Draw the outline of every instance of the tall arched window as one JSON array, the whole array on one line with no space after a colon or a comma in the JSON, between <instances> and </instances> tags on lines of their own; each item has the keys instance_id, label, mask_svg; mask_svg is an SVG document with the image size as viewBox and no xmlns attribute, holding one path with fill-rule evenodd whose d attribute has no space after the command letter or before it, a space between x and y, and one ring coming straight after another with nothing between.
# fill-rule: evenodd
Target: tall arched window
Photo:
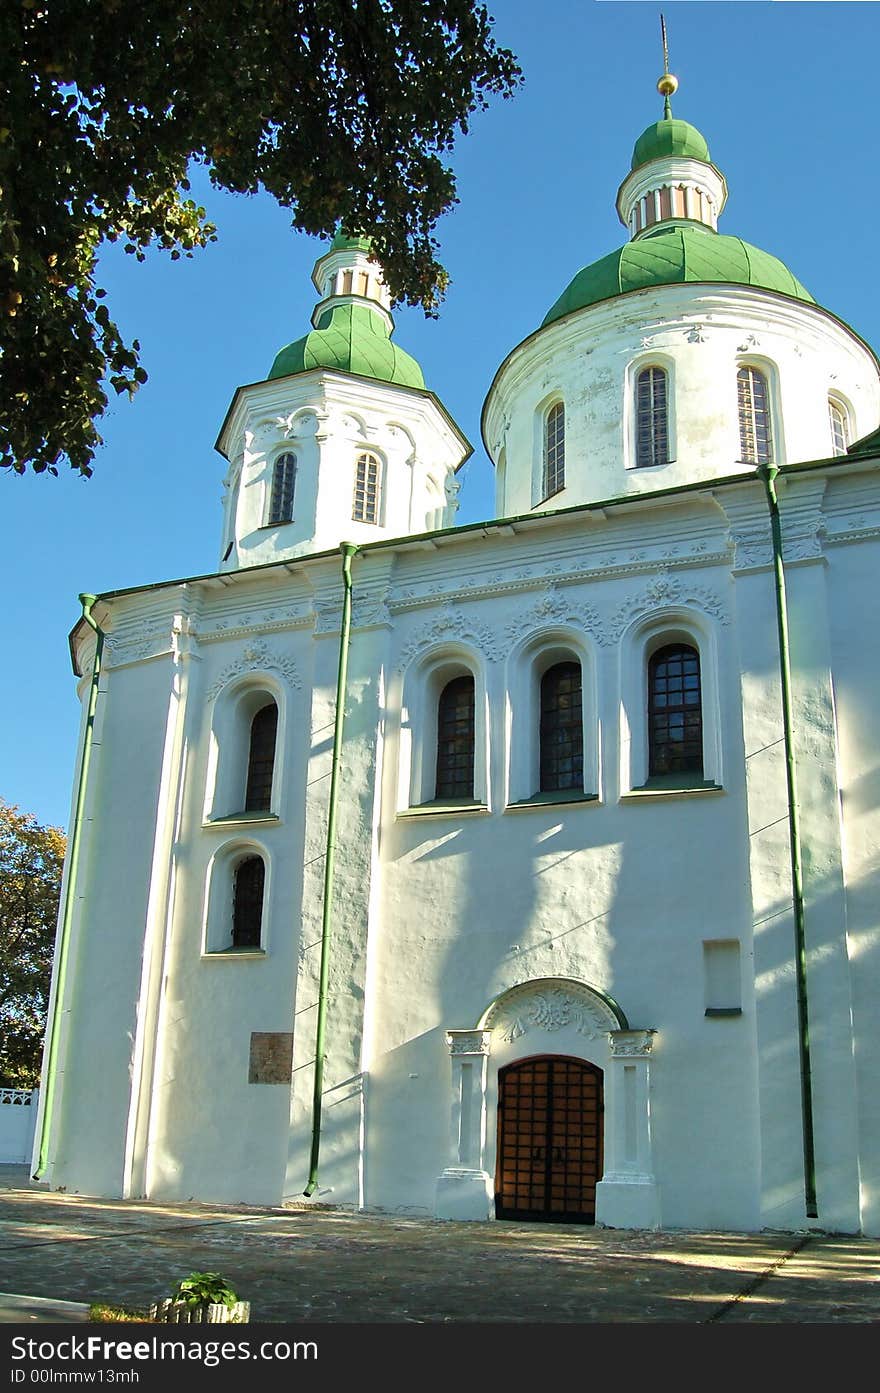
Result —
<instances>
[{"instance_id":1,"label":"tall arched window","mask_svg":"<svg viewBox=\"0 0 880 1393\"><path fill-rule=\"evenodd\" d=\"M290 452L285 452L274 461L268 523L273 525L292 521L296 473L296 456Z\"/></svg>"},{"instance_id":2,"label":"tall arched window","mask_svg":"<svg viewBox=\"0 0 880 1393\"><path fill-rule=\"evenodd\" d=\"M542 500L560 491L565 486L565 410L563 402L557 402L548 409L544 421L542 491Z\"/></svg>"},{"instance_id":3,"label":"tall arched window","mask_svg":"<svg viewBox=\"0 0 880 1393\"><path fill-rule=\"evenodd\" d=\"M475 683L471 674L454 678L444 686L439 696L437 722L436 798L473 800L474 794L475 713Z\"/></svg>"},{"instance_id":4,"label":"tall arched window","mask_svg":"<svg viewBox=\"0 0 880 1393\"><path fill-rule=\"evenodd\" d=\"M260 856L252 855L239 862L234 873L232 946L236 948L261 947L262 918L265 871L264 862Z\"/></svg>"},{"instance_id":5,"label":"tall arched window","mask_svg":"<svg viewBox=\"0 0 880 1393\"><path fill-rule=\"evenodd\" d=\"M540 792L583 789L583 745L582 680L580 663L567 661L551 666L542 676L540 700Z\"/></svg>"},{"instance_id":6,"label":"tall arched window","mask_svg":"<svg viewBox=\"0 0 880 1393\"><path fill-rule=\"evenodd\" d=\"M271 806L278 714L277 706L273 700L256 712L251 723L247 773L247 779L244 811L268 811Z\"/></svg>"},{"instance_id":7,"label":"tall arched window","mask_svg":"<svg viewBox=\"0 0 880 1393\"><path fill-rule=\"evenodd\" d=\"M703 775L703 753L700 660L696 648L682 643L672 643L652 653L648 666L648 716L649 776L684 773Z\"/></svg>"},{"instance_id":8,"label":"tall arched window","mask_svg":"<svg viewBox=\"0 0 880 1393\"><path fill-rule=\"evenodd\" d=\"M381 465L376 455L371 452L364 452L358 456L356 464L352 517L354 521L377 524L380 518L380 487Z\"/></svg>"},{"instance_id":9,"label":"tall arched window","mask_svg":"<svg viewBox=\"0 0 880 1393\"><path fill-rule=\"evenodd\" d=\"M849 441L849 424L846 409L840 401L834 398L829 398L828 404L830 425L832 441L832 455L841 456L846 454Z\"/></svg>"},{"instance_id":10,"label":"tall arched window","mask_svg":"<svg viewBox=\"0 0 880 1393\"><path fill-rule=\"evenodd\" d=\"M667 392L667 374L662 368L651 366L638 373L636 388L636 467L643 467L668 464L669 458Z\"/></svg>"},{"instance_id":11,"label":"tall arched window","mask_svg":"<svg viewBox=\"0 0 880 1393\"><path fill-rule=\"evenodd\" d=\"M737 373L740 458L745 463L769 463L773 457L772 434L768 383L766 377L753 366L742 366Z\"/></svg>"}]
</instances>

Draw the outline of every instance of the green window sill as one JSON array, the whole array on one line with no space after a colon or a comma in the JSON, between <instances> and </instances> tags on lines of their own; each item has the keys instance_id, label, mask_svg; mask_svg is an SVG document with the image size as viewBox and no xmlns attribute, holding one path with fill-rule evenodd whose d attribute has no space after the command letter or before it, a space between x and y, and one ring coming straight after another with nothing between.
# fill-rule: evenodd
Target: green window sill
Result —
<instances>
[{"instance_id":1,"label":"green window sill","mask_svg":"<svg viewBox=\"0 0 880 1393\"><path fill-rule=\"evenodd\" d=\"M208 819L203 823L203 827L246 825L272 825L280 822L279 816L271 812L255 811L243 811L236 813Z\"/></svg>"},{"instance_id":2,"label":"green window sill","mask_svg":"<svg viewBox=\"0 0 880 1393\"><path fill-rule=\"evenodd\" d=\"M552 808L572 805L599 804L599 794L588 794L579 790L559 790L557 791L534 794L528 798L506 805L504 812L513 812L531 809Z\"/></svg>"},{"instance_id":3,"label":"green window sill","mask_svg":"<svg viewBox=\"0 0 880 1393\"><path fill-rule=\"evenodd\" d=\"M239 959L243 958L256 959L263 959L268 956L265 949L253 947L241 947L232 946L222 949L207 949L201 955L203 959Z\"/></svg>"},{"instance_id":4,"label":"green window sill","mask_svg":"<svg viewBox=\"0 0 880 1393\"><path fill-rule=\"evenodd\" d=\"M433 800L424 804L401 810L397 813L398 818L413 818L439 816L455 816L481 814L486 814L490 811L486 804L475 801L441 800Z\"/></svg>"},{"instance_id":5,"label":"green window sill","mask_svg":"<svg viewBox=\"0 0 880 1393\"><path fill-rule=\"evenodd\" d=\"M620 801L633 801L717 794L724 791L722 786L711 781L695 780L689 783L686 778L678 779L674 776L664 776L651 779L643 785L632 789L620 795Z\"/></svg>"}]
</instances>

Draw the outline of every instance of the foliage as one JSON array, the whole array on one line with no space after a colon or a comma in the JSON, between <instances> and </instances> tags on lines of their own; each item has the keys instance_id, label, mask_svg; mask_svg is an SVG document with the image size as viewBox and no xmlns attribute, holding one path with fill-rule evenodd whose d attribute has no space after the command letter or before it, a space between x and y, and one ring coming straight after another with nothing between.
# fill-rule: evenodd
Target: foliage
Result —
<instances>
[{"instance_id":1,"label":"foliage","mask_svg":"<svg viewBox=\"0 0 880 1393\"><path fill-rule=\"evenodd\" d=\"M187 1306L196 1306L206 1304L223 1304L229 1309L237 1303L238 1297L225 1278L215 1272L193 1272L177 1283L172 1292L172 1300L184 1302Z\"/></svg>"},{"instance_id":2,"label":"foliage","mask_svg":"<svg viewBox=\"0 0 880 1393\"><path fill-rule=\"evenodd\" d=\"M39 824L35 817L0 799L0 1086L22 1088L38 1087L66 838L60 829Z\"/></svg>"},{"instance_id":3,"label":"foliage","mask_svg":"<svg viewBox=\"0 0 880 1393\"><path fill-rule=\"evenodd\" d=\"M153 1323L149 1313L140 1309L114 1305L101 1302L91 1303L88 1309L88 1321L92 1323Z\"/></svg>"},{"instance_id":4,"label":"foliage","mask_svg":"<svg viewBox=\"0 0 880 1393\"><path fill-rule=\"evenodd\" d=\"M188 193L191 161L207 165L214 186L247 195L265 189L290 211L295 229L326 236L337 228L369 237L395 298L434 312L447 281L431 234L439 215L455 202L455 180L443 157L490 95L510 96L521 78L514 56L494 43L491 18L478 0L177 0L9 0L0 9L0 270L0 466L56 473L62 459L86 477L101 439L96 424L107 407L106 387L132 395L146 378L136 340L126 345L96 282L96 255L102 243L118 241L139 261L153 244L177 258L216 239L215 229Z\"/></svg>"}]
</instances>

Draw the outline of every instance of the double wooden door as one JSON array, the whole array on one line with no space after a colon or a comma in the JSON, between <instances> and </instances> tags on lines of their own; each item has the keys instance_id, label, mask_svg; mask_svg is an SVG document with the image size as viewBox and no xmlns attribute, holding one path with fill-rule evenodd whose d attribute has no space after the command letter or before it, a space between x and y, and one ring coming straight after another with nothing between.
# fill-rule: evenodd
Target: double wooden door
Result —
<instances>
[{"instance_id":1,"label":"double wooden door","mask_svg":"<svg viewBox=\"0 0 880 1393\"><path fill-rule=\"evenodd\" d=\"M551 1222L595 1222L596 1185L602 1174L602 1071L589 1063L564 1056L541 1056L515 1063L499 1071L499 1098L496 1185L496 1214L498 1218Z\"/></svg>"}]
</instances>

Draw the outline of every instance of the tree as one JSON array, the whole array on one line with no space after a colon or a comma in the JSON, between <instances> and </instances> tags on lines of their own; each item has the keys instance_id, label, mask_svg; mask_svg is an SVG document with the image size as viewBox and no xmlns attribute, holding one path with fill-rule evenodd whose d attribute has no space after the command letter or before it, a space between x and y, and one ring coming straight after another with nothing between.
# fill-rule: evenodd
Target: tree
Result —
<instances>
[{"instance_id":1,"label":"tree","mask_svg":"<svg viewBox=\"0 0 880 1393\"><path fill-rule=\"evenodd\" d=\"M0 797L0 1087L33 1088L39 1084L43 1035L45 1029L55 932L66 843L62 830L39 824L33 815L21 812Z\"/></svg>"},{"instance_id":2,"label":"tree","mask_svg":"<svg viewBox=\"0 0 880 1393\"><path fill-rule=\"evenodd\" d=\"M216 230L188 193L191 162L205 164L216 187L248 195L264 189L290 210L295 229L328 236L337 228L370 238L395 299L435 312L447 281L432 233L438 217L455 202L455 179L442 158L491 94L510 96L521 78L514 57L491 38L492 19L476 0L139 0L10 0L0 8L0 194L0 465L15 471L55 472L63 460L87 477L100 439L97 424L107 406L106 386L131 395L146 379L136 339L126 345L96 283L96 257L102 243L118 241L138 260L154 244L176 259L216 239Z\"/></svg>"}]
</instances>

